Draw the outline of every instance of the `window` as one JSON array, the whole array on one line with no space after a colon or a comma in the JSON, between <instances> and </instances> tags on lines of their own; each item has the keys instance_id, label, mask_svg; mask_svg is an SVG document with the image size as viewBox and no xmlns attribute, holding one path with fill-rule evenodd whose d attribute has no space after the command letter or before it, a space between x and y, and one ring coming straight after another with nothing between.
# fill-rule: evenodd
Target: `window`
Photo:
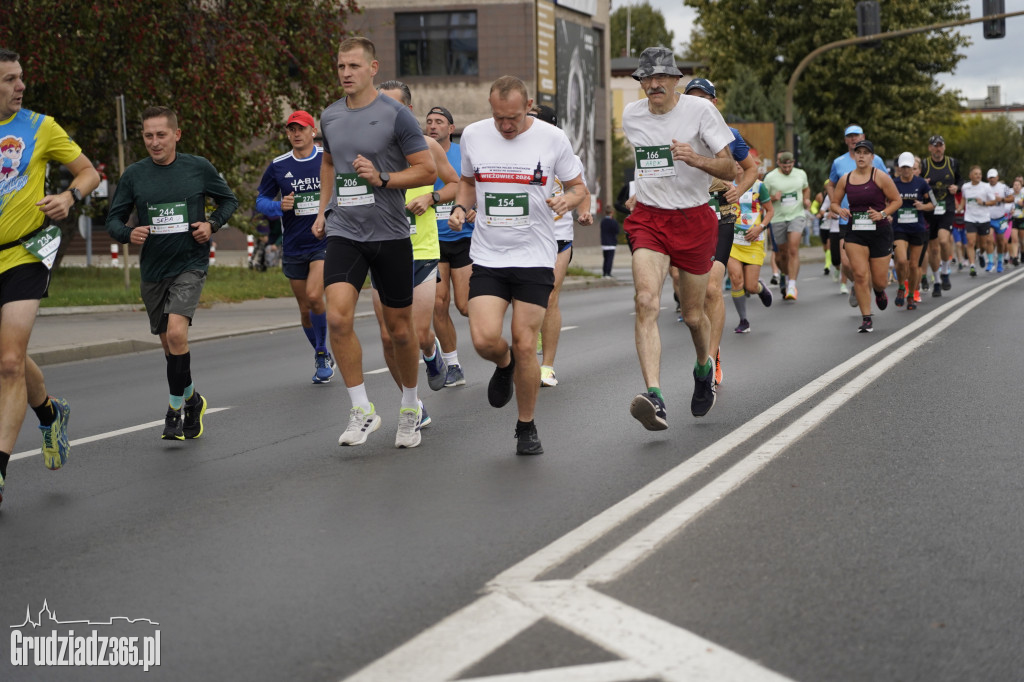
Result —
<instances>
[{"instance_id":1,"label":"window","mask_svg":"<svg viewBox=\"0 0 1024 682\"><path fill-rule=\"evenodd\" d=\"M396 34L398 50L399 76L461 76L478 74L477 12L473 11L462 12L396 13Z\"/></svg>"}]
</instances>

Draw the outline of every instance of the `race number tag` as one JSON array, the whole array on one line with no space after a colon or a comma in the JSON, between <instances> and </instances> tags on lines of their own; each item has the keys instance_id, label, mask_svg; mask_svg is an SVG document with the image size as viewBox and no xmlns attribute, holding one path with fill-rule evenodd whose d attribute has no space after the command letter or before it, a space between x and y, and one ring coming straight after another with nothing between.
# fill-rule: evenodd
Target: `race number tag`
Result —
<instances>
[{"instance_id":1,"label":"race number tag","mask_svg":"<svg viewBox=\"0 0 1024 682\"><path fill-rule=\"evenodd\" d=\"M796 206L798 198L798 194L794 192L792 193L787 193L782 195L781 200L781 204L783 208L788 208Z\"/></svg>"},{"instance_id":2,"label":"race number tag","mask_svg":"<svg viewBox=\"0 0 1024 682\"><path fill-rule=\"evenodd\" d=\"M406 208L405 212L406 216L410 229L410 236L417 234L416 227L416 220L417 216L412 212Z\"/></svg>"},{"instance_id":3,"label":"race number tag","mask_svg":"<svg viewBox=\"0 0 1024 682\"><path fill-rule=\"evenodd\" d=\"M150 234L168 234L185 232L189 231L189 224L186 205L183 201L174 203L160 204L148 206L148 212L150 228Z\"/></svg>"},{"instance_id":4,"label":"race number tag","mask_svg":"<svg viewBox=\"0 0 1024 682\"><path fill-rule=\"evenodd\" d=\"M485 224L496 227L521 227L529 224L529 196L525 193L485 193Z\"/></svg>"},{"instance_id":5,"label":"race number tag","mask_svg":"<svg viewBox=\"0 0 1024 682\"><path fill-rule=\"evenodd\" d=\"M23 242L23 246L33 255L40 259L47 269L50 269L54 263L61 240L61 230L57 225L52 225Z\"/></svg>"},{"instance_id":6,"label":"race number tag","mask_svg":"<svg viewBox=\"0 0 1024 682\"><path fill-rule=\"evenodd\" d=\"M436 204L434 207L437 220L447 222L449 219L454 206L454 202L447 202L449 203Z\"/></svg>"},{"instance_id":7,"label":"race number tag","mask_svg":"<svg viewBox=\"0 0 1024 682\"><path fill-rule=\"evenodd\" d=\"M375 203L375 197L367 180L360 177L355 173L336 174L336 202L338 207L346 207L372 205Z\"/></svg>"},{"instance_id":8,"label":"race number tag","mask_svg":"<svg viewBox=\"0 0 1024 682\"><path fill-rule=\"evenodd\" d=\"M746 245L751 243L746 236L749 227L738 222L734 224L733 244Z\"/></svg>"},{"instance_id":9,"label":"race number tag","mask_svg":"<svg viewBox=\"0 0 1024 682\"><path fill-rule=\"evenodd\" d=\"M319 192L305 192L303 193L296 193L294 197L294 205L293 209L296 216L316 215L319 210L319 203L320 201Z\"/></svg>"},{"instance_id":10,"label":"race number tag","mask_svg":"<svg viewBox=\"0 0 1024 682\"><path fill-rule=\"evenodd\" d=\"M935 206L934 210L933 215L940 216L946 214L946 208L944 202L938 202Z\"/></svg>"},{"instance_id":11,"label":"race number tag","mask_svg":"<svg viewBox=\"0 0 1024 682\"><path fill-rule=\"evenodd\" d=\"M669 145L635 147L636 178L644 178L674 176L676 172Z\"/></svg>"},{"instance_id":12,"label":"race number tag","mask_svg":"<svg viewBox=\"0 0 1024 682\"><path fill-rule=\"evenodd\" d=\"M918 219L917 210L912 208L899 208L897 222L900 224L911 224L918 223Z\"/></svg>"},{"instance_id":13,"label":"race number tag","mask_svg":"<svg viewBox=\"0 0 1024 682\"><path fill-rule=\"evenodd\" d=\"M857 212L852 214L851 229L855 231L874 231L876 228L875 222L869 218L867 212Z\"/></svg>"},{"instance_id":14,"label":"race number tag","mask_svg":"<svg viewBox=\"0 0 1024 682\"><path fill-rule=\"evenodd\" d=\"M708 205L715 213L716 219L720 221L722 217L720 209L720 205L717 197L713 196L709 198Z\"/></svg>"}]
</instances>

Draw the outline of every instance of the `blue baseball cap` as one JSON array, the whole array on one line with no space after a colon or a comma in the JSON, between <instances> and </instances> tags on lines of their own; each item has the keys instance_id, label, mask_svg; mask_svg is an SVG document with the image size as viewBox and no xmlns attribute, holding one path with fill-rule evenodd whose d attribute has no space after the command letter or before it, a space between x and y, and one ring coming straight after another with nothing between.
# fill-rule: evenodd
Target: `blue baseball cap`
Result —
<instances>
[{"instance_id":1,"label":"blue baseball cap","mask_svg":"<svg viewBox=\"0 0 1024 682\"><path fill-rule=\"evenodd\" d=\"M715 85L705 78L695 78L688 82L684 90L684 94L693 89L698 89L709 95L713 98L717 97Z\"/></svg>"},{"instance_id":2,"label":"blue baseball cap","mask_svg":"<svg viewBox=\"0 0 1024 682\"><path fill-rule=\"evenodd\" d=\"M849 125L844 132L844 136L854 135L855 134L864 134L863 130L860 126L856 125Z\"/></svg>"}]
</instances>

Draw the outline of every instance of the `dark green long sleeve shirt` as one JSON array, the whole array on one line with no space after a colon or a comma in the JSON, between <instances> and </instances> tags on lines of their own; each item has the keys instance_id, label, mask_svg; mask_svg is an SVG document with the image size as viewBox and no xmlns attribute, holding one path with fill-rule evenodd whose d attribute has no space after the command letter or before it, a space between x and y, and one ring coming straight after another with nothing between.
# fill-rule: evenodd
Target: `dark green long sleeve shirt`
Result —
<instances>
[{"instance_id":1,"label":"dark green long sleeve shirt","mask_svg":"<svg viewBox=\"0 0 1024 682\"><path fill-rule=\"evenodd\" d=\"M130 165L122 176L112 199L106 223L107 232L120 243L128 243L132 229L126 223L134 208L138 214L139 225L151 225L151 232L143 244L140 256L142 281L157 282L190 270L208 271L209 244L199 244L182 224L207 221L205 206L207 197L213 199L217 209L208 217L225 225L238 206L237 198L210 162L202 157L177 152L174 162L165 166L158 165L148 158Z\"/></svg>"}]
</instances>

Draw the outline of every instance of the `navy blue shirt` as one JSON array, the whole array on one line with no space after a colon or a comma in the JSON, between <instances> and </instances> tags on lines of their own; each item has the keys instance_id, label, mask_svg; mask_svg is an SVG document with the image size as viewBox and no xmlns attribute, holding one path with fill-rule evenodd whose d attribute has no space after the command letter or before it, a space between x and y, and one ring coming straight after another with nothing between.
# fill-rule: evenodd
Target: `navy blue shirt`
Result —
<instances>
[{"instance_id":1,"label":"navy blue shirt","mask_svg":"<svg viewBox=\"0 0 1024 682\"><path fill-rule=\"evenodd\" d=\"M317 239L312 233L311 228L318 214L320 198L320 171L323 149L316 145L312 154L307 158L299 159L290 151L275 158L267 168L260 182L256 204L256 210L271 219L281 217L283 230L283 251L285 256L302 256L326 249L326 239ZM293 210L283 212L278 195L282 197L293 193L295 201Z\"/></svg>"}]
</instances>

